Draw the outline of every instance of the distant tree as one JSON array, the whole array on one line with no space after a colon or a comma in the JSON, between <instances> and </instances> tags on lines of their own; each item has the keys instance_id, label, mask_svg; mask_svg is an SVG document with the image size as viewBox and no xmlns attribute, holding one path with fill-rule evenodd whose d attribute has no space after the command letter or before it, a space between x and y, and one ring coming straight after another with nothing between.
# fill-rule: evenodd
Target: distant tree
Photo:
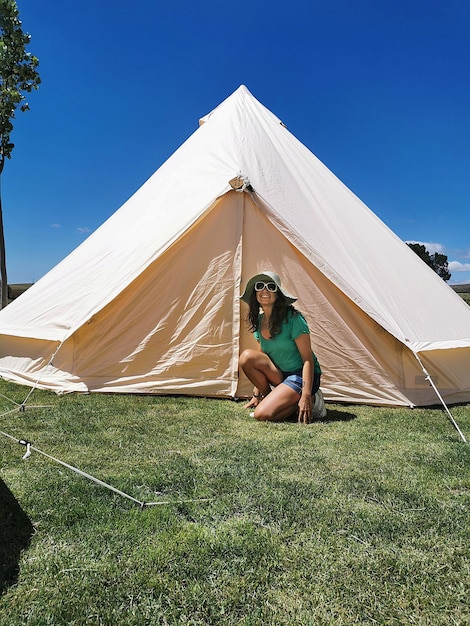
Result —
<instances>
[{"instance_id":1,"label":"distant tree","mask_svg":"<svg viewBox=\"0 0 470 626\"><path fill-rule=\"evenodd\" d=\"M450 280L451 274L448 269L448 257L437 252L431 255L424 245L416 243L408 243L407 245L430 267L445 281Z\"/></svg>"},{"instance_id":2,"label":"distant tree","mask_svg":"<svg viewBox=\"0 0 470 626\"><path fill-rule=\"evenodd\" d=\"M27 111L29 107L24 95L39 87L40 79L37 69L39 63L38 58L25 51L30 41L30 35L23 32L16 0L0 0L0 182L6 159L10 159L14 146L10 139L16 110L19 106L21 111ZM6 307L7 302L8 288L2 204L0 188L0 273L1 287L0 308Z\"/></svg>"},{"instance_id":3,"label":"distant tree","mask_svg":"<svg viewBox=\"0 0 470 626\"><path fill-rule=\"evenodd\" d=\"M433 261L434 265L433 268L440 277L446 282L450 280L451 274L448 269L448 256L435 252L432 256Z\"/></svg>"}]
</instances>

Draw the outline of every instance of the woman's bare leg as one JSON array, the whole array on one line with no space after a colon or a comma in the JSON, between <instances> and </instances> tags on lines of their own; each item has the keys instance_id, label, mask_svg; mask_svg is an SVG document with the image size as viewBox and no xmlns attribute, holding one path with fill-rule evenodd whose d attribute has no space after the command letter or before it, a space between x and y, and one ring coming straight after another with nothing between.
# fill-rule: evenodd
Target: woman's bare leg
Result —
<instances>
[{"instance_id":1,"label":"woman's bare leg","mask_svg":"<svg viewBox=\"0 0 470 626\"><path fill-rule=\"evenodd\" d=\"M260 421L282 421L295 414L298 409L298 405L300 397L297 392L287 385L280 384L272 390L270 394L261 401L254 410L254 418Z\"/></svg>"},{"instance_id":2,"label":"woman's bare leg","mask_svg":"<svg viewBox=\"0 0 470 626\"><path fill-rule=\"evenodd\" d=\"M248 349L241 354L239 364L248 378L264 397L254 409L254 418L260 421L282 421L294 414L297 410L300 397L298 393L289 386L282 384L282 374L267 355L259 351Z\"/></svg>"},{"instance_id":3,"label":"woman's bare leg","mask_svg":"<svg viewBox=\"0 0 470 626\"><path fill-rule=\"evenodd\" d=\"M248 378L261 394L267 396L271 390L271 386L278 386L282 380L282 376L280 372L268 356L262 352L251 349L247 349L240 355L239 364Z\"/></svg>"}]
</instances>

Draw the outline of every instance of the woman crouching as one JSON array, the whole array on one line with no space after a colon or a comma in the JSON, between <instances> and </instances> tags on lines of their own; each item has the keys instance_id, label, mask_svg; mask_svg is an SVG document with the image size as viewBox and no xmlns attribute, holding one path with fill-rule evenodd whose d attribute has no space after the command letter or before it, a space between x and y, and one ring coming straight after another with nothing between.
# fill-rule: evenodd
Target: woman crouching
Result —
<instances>
[{"instance_id":1,"label":"woman crouching","mask_svg":"<svg viewBox=\"0 0 470 626\"><path fill-rule=\"evenodd\" d=\"M291 305L297 298L282 290L279 276L271 271L266 271L252 277L248 282L241 299L250 306L247 319L250 328L258 342L259 350L247 349L240 356L239 365L253 385L253 396L244 408L254 408L253 416L260 421L282 421L297 414L299 423L308 424L315 418L322 418L326 416L326 410L320 388L321 368L311 346L309 327L303 315Z\"/></svg>"}]
</instances>

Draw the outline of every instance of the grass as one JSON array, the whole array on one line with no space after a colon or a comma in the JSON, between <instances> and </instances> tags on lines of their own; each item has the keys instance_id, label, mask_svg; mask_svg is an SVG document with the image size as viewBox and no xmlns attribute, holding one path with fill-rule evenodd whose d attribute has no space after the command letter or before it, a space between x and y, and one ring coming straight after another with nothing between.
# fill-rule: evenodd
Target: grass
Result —
<instances>
[{"instance_id":1,"label":"grass","mask_svg":"<svg viewBox=\"0 0 470 626\"><path fill-rule=\"evenodd\" d=\"M458 293L463 300L468 304L470 305L470 284L462 284L460 285L452 285L452 287L456 293Z\"/></svg>"},{"instance_id":2,"label":"grass","mask_svg":"<svg viewBox=\"0 0 470 626\"><path fill-rule=\"evenodd\" d=\"M330 405L327 420L308 426L256 423L236 402L206 399L110 395L61 396L35 390L29 403L53 405L47 409L34 408L0 417L0 429L18 438L29 438L34 446L107 482L143 502L164 501L166 505L142 508L33 451L30 459L22 460L24 448L2 435L1 492L0 626L49 625L244 625L307 626L368 624L441 625L470 623L469 566L470 445L463 443L441 409L399 409ZM451 410L467 438L470 432L470 405ZM21 403L26 389L0 380L0 393ZM1 396L1 414L12 406Z\"/></svg>"}]
</instances>

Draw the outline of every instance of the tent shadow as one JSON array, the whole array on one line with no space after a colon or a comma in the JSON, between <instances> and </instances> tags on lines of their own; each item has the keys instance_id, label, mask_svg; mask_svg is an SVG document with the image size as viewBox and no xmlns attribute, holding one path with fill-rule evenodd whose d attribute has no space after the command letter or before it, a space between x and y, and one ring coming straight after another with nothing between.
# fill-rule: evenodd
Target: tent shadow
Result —
<instances>
[{"instance_id":1,"label":"tent shadow","mask_svg":"<svg viewBox=\"0 0 470 626\"><path fill-rule=\"evenodd\" d=\"M4 593L8 587L18 582L19 572L20 571L19 564L21 552L29 547L34 532L34 528L30 520L4 482L0 478L0 595Z\"/></svg>"}]
</instances>

